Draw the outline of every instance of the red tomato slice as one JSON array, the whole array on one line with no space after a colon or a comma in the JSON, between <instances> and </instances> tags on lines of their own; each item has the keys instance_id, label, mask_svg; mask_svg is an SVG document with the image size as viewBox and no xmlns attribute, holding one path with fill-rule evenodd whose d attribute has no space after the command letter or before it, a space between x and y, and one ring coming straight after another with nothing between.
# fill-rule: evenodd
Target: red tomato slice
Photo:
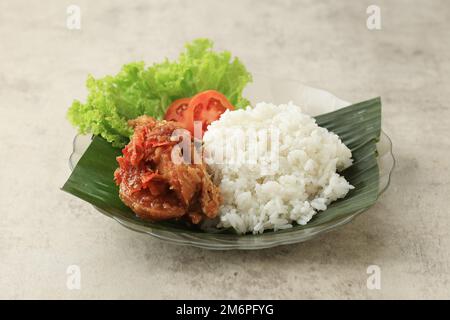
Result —
<instances>
[{"instance_id":1,"label":"red tomato slice","mask_svg":"<svg viewBox=\"0 0 450 320\"><path fill-rule=\"evenodd\" d=\"M233 106L223 94L217 91L213 90L208 90L198 94L191 98L189 104L188 109L192 109L186 115L191 116L191 126L186 129L190 130L193 134L193 121L202 121L202 136L206 130L208 125L214 121L219 119L220 115L227 110L234 110Z\"/></svg>"},{"instance_id":2,"label":"red tomato slice","mask_svg":"<svg viewBox=\"0 0 450 320\"><path fill-rule=\"evenodd\" d=\"M190 116L185 116L188 111L188 106L191 99L189 98L182 98L177 100L176 100L170 105L165 114L164 119L168 121L175 121L181 123L184 127L188 128L189 126Z\"/></svg>"}]
</instances>

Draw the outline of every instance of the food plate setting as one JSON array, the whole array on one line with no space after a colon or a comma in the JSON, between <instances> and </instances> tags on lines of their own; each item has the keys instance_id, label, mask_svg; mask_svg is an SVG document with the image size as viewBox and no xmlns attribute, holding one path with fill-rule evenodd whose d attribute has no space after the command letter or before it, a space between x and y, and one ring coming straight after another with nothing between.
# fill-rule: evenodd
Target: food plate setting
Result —
<instances>
[{"instance_id":1,"label":"food plate setting","mask_svg":"<svg viewBox=\"0 0 450 320\"><path fill-rule=\"evenodd\" d=\"M242 63L228 52L218 52L212 49L212 42L206 39L198 39L189 44L177 60L146 66L142 63L132 63L124 66L118 74L100 79L88 78L88 96L85 104L75 99L67 117L80 130L73 142L73 152L68 161L73 172L61 189L92 204L97 210L128 228L173 243L217 250L240 249L259 249L305 241L345 224L371 207L388 186L394 163L391 141L381 128L381 99L377 97L358 103L347 102L326 91L306 86L293 80L279 79L256 73L250 74Z\"/></svg>"}]
</instances>

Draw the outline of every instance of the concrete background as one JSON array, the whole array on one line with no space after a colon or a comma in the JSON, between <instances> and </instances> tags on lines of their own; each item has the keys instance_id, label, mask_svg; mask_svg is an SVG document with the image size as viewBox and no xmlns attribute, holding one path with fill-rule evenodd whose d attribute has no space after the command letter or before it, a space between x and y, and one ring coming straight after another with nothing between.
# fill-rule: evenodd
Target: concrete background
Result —
<instances>
[{"instance_id":1,"label":"concrete background","mask_svg":"<svg viewBox=\"0 0 450 320\"><path fill-rule=\"evenodd\" d=\"M267 298L450 298L450 277L449 140L450 6L448 1L274 1L134 1L128 4L122 1L8 1L0 1L0 153L3 157L0 172L0 298ZM85 98L84 82L88 73L100 76L117 72L122 64L133 60L158 61L165 56L176 57L184 42L200 36L213 38L219 49L229 49L243 60L251 71L296 79L309 85L326 89L349 101L358 101L380 95L384 101L383 126L393 141L397 164L391 186L374 207L350 224L309 242L254 252L215 252L171 245L128 230L97 212L88 204L59 190L69 175L68 160L75 131L65 119L66 110L74 98ZM373 2L381 6L382 30L370 32L366 27L366 8ZM66 7L73 2L82 9L82 30L76 31L66 29ZM73 263L81 267L81 290L67 290L65 269ZM381 290L368 290L366 268L373 263L381 267Z\"/></svg>"}]
</instances>

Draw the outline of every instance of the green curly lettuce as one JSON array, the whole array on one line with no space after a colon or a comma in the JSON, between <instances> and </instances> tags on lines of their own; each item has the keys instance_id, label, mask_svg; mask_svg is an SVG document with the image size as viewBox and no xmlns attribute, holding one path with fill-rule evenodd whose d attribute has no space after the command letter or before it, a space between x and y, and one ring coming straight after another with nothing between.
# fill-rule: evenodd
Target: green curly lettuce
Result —
<instances>
[{"instance_id":1,"label":"green curly lettuce","mask_svg":"<svg viewBox=\"0 0 450 320\"><path fill-rule=\"evenodd\" d=\"M120 147L126 144L133 132L126 121L145 114L162 119L167 108L171 102L179 98L190 97L201 91L212 89L222 92L236 108L242 108L248 106L250 102L241 96L244 88L252 79L251 75L237 57L233 57L229 51L217 52L212 50L213 44L211 40L205 39L197 39L185 46L186 48L175 61L166 60L148 67L142 62L135 62L124 65L117 75L96 79L89 74L86 84L89 92L85 103L75 100L68 111L68 118L73 125L77 127L82 134L90 133L100 135L115 146Z\"/></svg>"}]
</instances>

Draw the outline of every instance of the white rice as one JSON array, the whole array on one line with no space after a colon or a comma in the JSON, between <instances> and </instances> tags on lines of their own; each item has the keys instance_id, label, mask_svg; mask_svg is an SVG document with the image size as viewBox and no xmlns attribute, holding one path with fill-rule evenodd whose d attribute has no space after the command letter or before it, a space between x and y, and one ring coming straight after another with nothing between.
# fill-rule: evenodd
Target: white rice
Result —
<instances>
[{"instance_id":1,"label":"white rice","mask_svg":"<svg viewBox=\"0 0 450 320\"><path fill-rule=\"evenodd\" d=\"M220 221L217 227L232 227L239 233L251 232L256 234L268 229L280 230L292 227L294 222L303 226L319 211L325 210L330 203L345 196L352 187L345 179L335 172L344 169L352 164L351 152L341 141L338 136L317 125L314 119L302 112L301 108L291 103L277 106L269 103L258 103L255 108L248 107L244 110L228 111L222 115L220 119L211 124L204 136L204 148L209 167L220 186L224 202L220 209ZM245 139L236 139L237 156L223 152L224 148L229 148L230 138L238 132L246 136L255 137L255 132L267 132L268 128L273 129L268 136L267 148L263 148L265 144L264 139L256 135L257 140ZM277 158L270 150L275 144L269 140L277 135L273 132L279 132ZM214 156L222 151L223 155L223 163L212 163ZM248 160L255 151L257 146L257 163Z\"/></svg>"}]
</instances>

